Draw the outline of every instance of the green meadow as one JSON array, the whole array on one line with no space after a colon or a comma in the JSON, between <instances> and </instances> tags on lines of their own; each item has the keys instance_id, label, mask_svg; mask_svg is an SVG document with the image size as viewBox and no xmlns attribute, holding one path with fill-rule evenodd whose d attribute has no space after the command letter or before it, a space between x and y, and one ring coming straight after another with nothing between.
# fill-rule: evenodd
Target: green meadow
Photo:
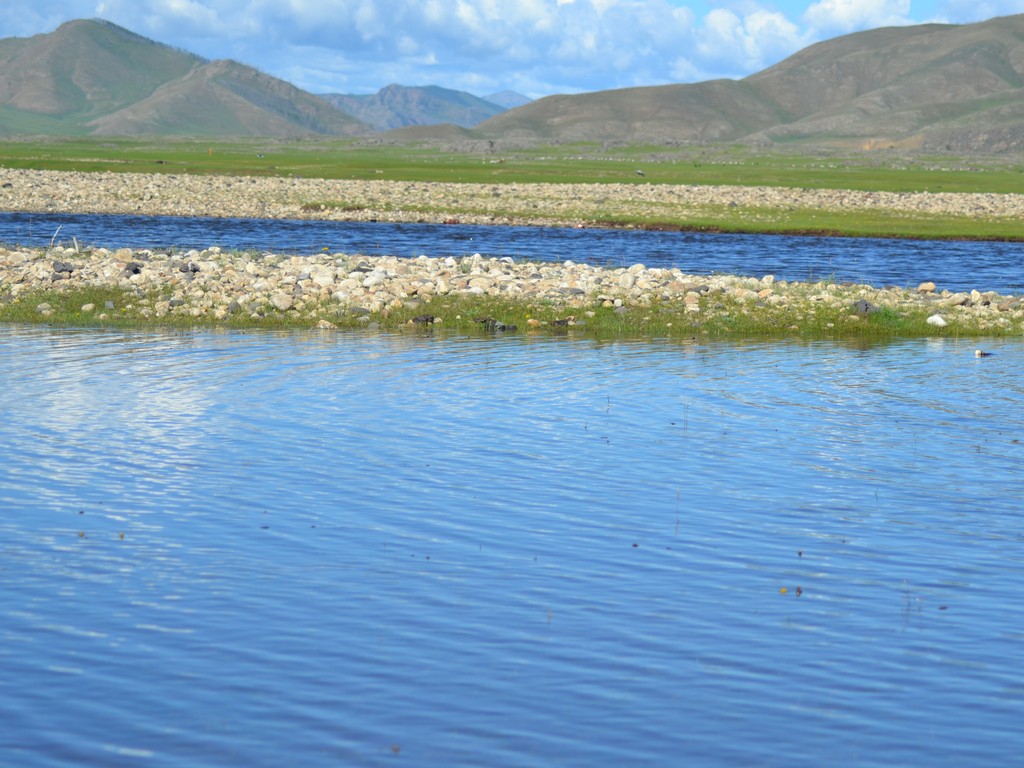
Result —
<instances>
[{"instance_id":1,"label":"green meadow","mask_svg":"<svg viewBox=\"0 0 1024 768\"><path fill-rule=\"evenodd\" d=\"M1014 193L1024 191L1024 157L968 159L951 156L917 156L893 150L860 153L815 151L804 154L797 149L757 150L742 146L716 145L672 148L661 146L604 146L595 142L509 150L492 147L485 141L468 141L456 149L422 145L375 144L354 139L254 139L236 140L124 138L52 138L0 142L0 166L58 170L239 175L475 183L610 183L731 185L917 192L963 192Z\"/></svg>"}]
</instances>

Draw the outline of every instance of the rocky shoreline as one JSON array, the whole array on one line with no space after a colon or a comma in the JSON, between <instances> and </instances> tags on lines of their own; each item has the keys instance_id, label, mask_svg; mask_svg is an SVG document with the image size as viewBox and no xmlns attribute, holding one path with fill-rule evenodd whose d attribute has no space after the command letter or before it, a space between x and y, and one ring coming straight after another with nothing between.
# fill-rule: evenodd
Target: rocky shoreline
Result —
<instances>
[{"instance_id":1,"label":"rocky shoreline","mask_svg":"<svg viewBox=\"0 0 1024 768\"><path fill-rule=\"evenodd\" d=\"M601 309L620 311L660 304L700 321L755 311L797 330L802 319L824 311L855 324L880 309L927 315L930 326L974 333L1020 334L1024 328L1024 300L981 291L951 293L926 282L913 289L778 281L774 277L698 276L639 264L617 269L571 263L518 263L475 256L461 259L370 257L357 254L321 253L304 256L225 252L215 247L178 252L90 249L77 244L44 248L0 247L0 300L8 304L30 294L91 287L119 288L137 297L132 309L144 322L185 316L223 322L235 316L258 320L274 314L328 326L339 319L383 317L449 297L488 297L584 314ZM0 210L278 218L444 220L457 212L461 220L482 223L526 223L495 211L533 210L528 222L573 225L580 211L643 211L645 216L670 206L676 216L686 205L727 204L754 206L883 207L900 211L1024 217L1024 195L903 194L765 188L634 185L483 185L59 172L0 169ZM103 322L107 307L82 307L83 316ZM39 314L45 319L49 306L43 300Z\"/></svg>"},{"instance_id":2,"label":"rocky shoreline","mask_svg":"<svg viewBox=\"0 0 1024 768\"><path fill-rule=\"evenodd\" d=\"M0 303L17 302L27 296L42 296L84 288L115 288L123 290L131 303L126 307L84 305L80 310L82 321L102 322L129 308L140 321L193 318L216 321L248 318L256 321L276 316L313 327L330 328L339 323L370 323L400 311L411 312L438 299L492 299L569 314L581 325L596 311L630 312L656 306L668 308L700 325L729 315L757 313L793 332L822 312L845 324L858 324L880 310L927 315L929 327L963 333L1020 334L1024 328L1024 300L991 292L948 292L926 282L913 289L850 284L784 282L769 275L754 277L688 275L677 269L648 268L641 264L617 269L570 262L556 263L516 262L479 256L452 258L372 256L321 253L304 256L227 252L215 247L176 253L126 249L84 251L57 245L51 248L0 248ZM36 307L40 321L53 314L51 304L42 299Z\"/></svg>"},{"instance_id":3,"label":"rocky shoreline","mask_svg":"<svg viewBox=\"0 0 1024 768\"><path fill-rule=\"evenodd\" d=\"M453 219L472 224L528 224L574 226L592 225L613 217L679 221L707 206L735 206L766 211L793 209L887 210L907 215L943 215L998 219L1024 216L1024 194L904 193L764 187L635 184L457 184L449 183L115 173L85 173L0 168L0 211L103 213L156 215L412 222L442 222Z\"/></svg>"}]
</instances>

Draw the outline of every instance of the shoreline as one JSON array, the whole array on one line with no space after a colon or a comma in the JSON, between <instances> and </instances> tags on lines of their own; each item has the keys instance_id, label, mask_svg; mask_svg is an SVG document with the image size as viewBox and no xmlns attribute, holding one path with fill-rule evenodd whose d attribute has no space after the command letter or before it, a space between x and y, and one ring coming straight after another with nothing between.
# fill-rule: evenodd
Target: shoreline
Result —
<instances>
[{"instance_id":1,"label":"shoreline","mask_svg":"<svg viewBox=\"0 0 1024 768\"><path fill-rule=\"evenodd\" d=\"M900 217L939 216L1000 220L1024 219L1024 194L883 192L771 187L632 184L552 184L526 183L476 184L301 178L52 171L0 168L0 211L363 221L528 225L580 227L591 226L686 229L688 220L698 218L710 209L741 209L749 213L754 231L761 220L767 233L772 232L773 213L796 209L870 214L883 211ZM804 232L823 235L844 233L807 228Z\"/></svg>"},{"instance_id":2,"label":"shoreline","mask_svg":"<svg viewBox=\"0 0 1024 768\"><path fill-rule=\"evenodd\" d=\"M371 256L323 252L306 256L227 252L215 247L187 251L85 248L74 246L30 247L0 246L0 321L146 325L198 323L257 327L395 327L427 314L450 327L473 327L461 312L501 311L529 328L544 328L557 321L606 333L648 335L874 336L923 335L1021 335L1024 331L1024 298L977 290L954 293L926 282L915 288L778 281L772 276L687 275L678 269L648 268L641 264L609 269L571 262L513 263L510 259ZM1024 195L891 193L769 188L636 185L476 184L68 172L0 169L0 209L22 211L377 221L444 222L594 226L612 209L658 220L679 220L690 205L743 205L770 212L786 206L810 205L867 211L880 208L932 214L1024 217ZM91 291L115 291L99 308L66 304ZM511 209L529 213L521 220L507 213Z\"/></svg>"},{"instance_id":3,"label":"shoreline","mask_svg":"<svg viewBox=\"0 0 1024 768\"><path fill-rule=\"evenodd\" d=\"M648 268L641 264L611 268L571 262L524 262L484 257L412 258L326 253L298 256L250 252L226 252L217 247L180 252L55 248L0 248L0 322L34 322L87 325L212 325L230 327L349 328L396 328L415 323L442 324L447 328L473 328L474 316L492 316L497 324L532 330L572 327L625 336L717 336L734 335L812 337L977 336L1020 336L1024 331L1024 298L974 290L954 293L924 282L916 288L874 287L869 285L780 281L769 275L757 277L687 275L677 268Z\"/></svg>"}]
</instances>

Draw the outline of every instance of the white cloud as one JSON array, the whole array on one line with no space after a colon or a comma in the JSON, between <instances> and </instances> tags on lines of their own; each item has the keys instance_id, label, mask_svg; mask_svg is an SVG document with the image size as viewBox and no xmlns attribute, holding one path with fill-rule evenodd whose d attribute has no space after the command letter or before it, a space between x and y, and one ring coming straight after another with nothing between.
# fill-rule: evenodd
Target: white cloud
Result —
<instances>
[{"instance_id":1,"label":"white cloud","mask_svg":"<svg viewBox=\"0 0 1024 768\"><path fill-rule=\"evenodd\" d=\"M741 76L764 68L813 41L780 13L756 10L742 17L730 10L716 9L707 14L698 32L699 61L706 67L710 67L727 76Z\"/></svg>"},{"instance_id":2,"label":"white cloud","mask_svg":"<svg viewBox=\"0 0 1024 768\"><path fill-rule=\"evenodd\" d=\"M151 38L209 58L234 58L314 92L372 92L394 81L407 85L436 84L482 94L511 87L532 96L749 75L821 39L864 28L937 20L963 22L1023 11L1022 0L945 0L943 5L915 3L916 16L909 0L441 0L0 0L0 37L50 32L65 20L99 16Z\"/></svg>"},{"instance_id":3,"label":"white cloud","mask_svg":"<svg viewBox=\"0 0 1024 768\"><path fill-rule=\"evenodd\" d=\"M948 0L940 5L936 20L957 23L966 23L986 20L994 17L1024 13L1024 4L1019 0Z\"/></svg>"},{"instance_id":4,"label":"white cloud","mask_svg":"<svg viewBox=\"0 0 1024 768\"><path fill-rule=\"evenodd\" d=\"M804 21L816 31L832 34L837 34L878 27L910 24L910 0L820 0L808 7L803 16Z\"/></svg>"}]
</instances>

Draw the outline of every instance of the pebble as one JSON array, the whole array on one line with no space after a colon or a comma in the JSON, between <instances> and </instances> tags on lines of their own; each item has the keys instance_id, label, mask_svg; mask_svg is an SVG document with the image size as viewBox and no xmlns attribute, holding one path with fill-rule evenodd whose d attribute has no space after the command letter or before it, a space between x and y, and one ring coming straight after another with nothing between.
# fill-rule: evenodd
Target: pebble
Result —
<instances>
[{"instance_id":1,"label":"pebble","mask_svg":"<svg viewBox=\"0 0 1024 768\"><path fill-rule=\"evenodd\" d=\"M1024 216L1024 194L887 192L769 187L640 184L506 184L496 197L491 185L377 180L341 180L96 172L92 173L0 168L0 209L9 211L90 213L412 222L427 221L438 223L451 220L455 211L461 224L525 224L583 226L603 218L612 206L621 217L682 219L697 206L734 204L750 209L764 209L766 217L773 209L802 208L873 210L999 218ZM344 207L319 203L344 200Z\"/></svg>"},{"instance_id":2,"label":"pebble","mask_svg":"<svg viewBox=\"0 0 1024 768\"><path fill-rule=\"evenodd\" d=\"M512 263L476 255L465 259L381 256L320 252L303 256L222 252L215 248L195 252L191 262L202 267L184 280L180 271L181 255L143 250L76 250L56 245L52 248L0 248L0 297L12 298L35 289L60 290L88 287L115 287L159 294L147 311L157 318L174 315L223 319L234 313L290 312L310 317L313 326L322 314L348 314L359 318L421 303L423 298L483 295L562 307L574 319L601 305L622 312L659 303L676 303L697 320L717 313L761 311L799 307L824 307L846 317L865 317L883 308L934 310L926 322L940 329L956 318L972 318L1000 329L1024 323L1024 302L992 293L923 293L916 289L788 282L726 275L696 276L677 269L633 267L607 268L578 263ZM57 284L50 280L52 262L73 256L76 268ZM40 315L53 310L48 304L39 304ZM88 303L81 311L94 312L96 308ZM106 301L103 308L114 310L114 302Z\"/></svg>"},{"instance_id":3,"label":"pebble","mask_svg":"<svg viewBox=\"0 0 1024 768\"><path fill-rule=\"evenodd\" d=\"M215 247L187 251L83 248L77 243L43 248L0 247L0 299L34 289L63 290L88 286L117 287L162 294L147 311L157 318L168 315L225 317L235 313L291 312L315 318L322 307L364 318L370 326L370 315L438 297L465 295L490 296L585 310L603 306L623 312L661 302L677 302L696 320L718 313L784 309L796 302L828 308L849 317L864 317L881 308L932 310L928 322L938 328L968 320L994 329L1018 328L1024 320L1024 301L979 290L954 294L924 280L914 289L780 282L773 277L699 276L637 264L619 268L604 268L571 262L531 263L481 257L433 259L319 252L306 256L227 252ZM692 207L728 203L769 210L785 207L882 209L943 214L1024 218L1024 194L895 193L698 185L508 184L497 197L489 185L410 182L64 172L0 168L0 210L17 211L398 221L443 221L459 210L459 221L478 224L549 224L581 227L613 206L625 217L683 217ZM309 204L321 200L345 200L345 208ZM517 217L515 211L543 211L542 217ZM109 300L102 309L115 310Z\"/></svg>"}]
</instances>

